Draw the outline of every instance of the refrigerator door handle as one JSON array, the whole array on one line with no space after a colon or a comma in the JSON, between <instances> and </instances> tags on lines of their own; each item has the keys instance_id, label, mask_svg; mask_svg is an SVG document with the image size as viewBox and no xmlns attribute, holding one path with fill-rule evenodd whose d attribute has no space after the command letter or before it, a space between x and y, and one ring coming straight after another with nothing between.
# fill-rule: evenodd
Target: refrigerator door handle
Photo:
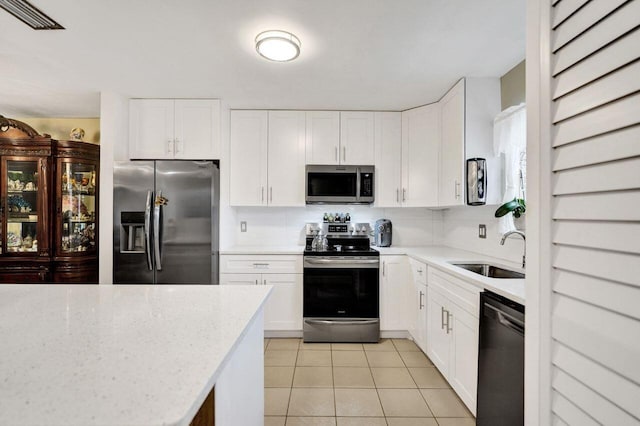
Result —
<instances>
[{"instance_id":1,"label":"refrigerator door handle","mask_svg":"<svg viewBox=\"0 0 640 426\"><path fill-rule=\"evenodd\" d=\"M147 266L149 270L153 270L152 264L151 245L151 233L150 229L151 221L151 208L153 199L153 195L151 190L147 190L147 197L145 207L144 225L145 247L145 252L146 256Z\"/></svg>"},{"instance_id":2,"label":"refrigerator door handle","mask_svg":"<svg viewBox=\"0 0 640 426\"><path fill-rule=\"evenodd\" d=\"M155 256L156 270L160 271L162 270L161 255L160 247L161 245L160 237L161 229L160 217L162 204L158 202L154 202L154 250ZM157 191L156 199L162 199L162 191Z\"/></svg>"}]
</instances>

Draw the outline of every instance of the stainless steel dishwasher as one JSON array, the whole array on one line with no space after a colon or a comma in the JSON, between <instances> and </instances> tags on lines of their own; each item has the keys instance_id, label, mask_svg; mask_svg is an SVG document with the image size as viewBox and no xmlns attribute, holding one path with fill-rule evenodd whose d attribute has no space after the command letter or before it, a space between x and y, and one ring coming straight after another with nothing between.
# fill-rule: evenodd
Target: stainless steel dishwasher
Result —
<instances>
[{"instance_id":1,"label":"stainless steel dishwasher","mask_svg":"<svg viewBox=\"0 0 640 426\"><path fill-rule=\"evenodd\" d=\"M524 350L525 310L524 306L494 293L486 291L480 294L480 320L478 382L477 411L476 426L516 426L524 424Z\"/></svg>"}]
</instances>

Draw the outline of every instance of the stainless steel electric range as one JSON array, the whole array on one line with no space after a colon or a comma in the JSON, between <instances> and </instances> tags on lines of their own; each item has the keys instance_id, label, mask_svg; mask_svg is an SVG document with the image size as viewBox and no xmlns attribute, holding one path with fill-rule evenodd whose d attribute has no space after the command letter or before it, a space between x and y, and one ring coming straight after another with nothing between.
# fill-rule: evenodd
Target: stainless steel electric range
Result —
<instances>
[{"instance_id":1,"label":"stainless steel electric range","mask_svg":"<svg viewBox=\"0 0 640 426\"><path fill-rule=\"evenodd\" d=\"M307 245L304 255L303 316L303 336L305 342L378 342L380 334L379 303L379 252L370 247L369 224L330 223L320 226L321 239L326 238L323 248L314 235L319 231L308 226Z\"/></svg>"}]
</instances>

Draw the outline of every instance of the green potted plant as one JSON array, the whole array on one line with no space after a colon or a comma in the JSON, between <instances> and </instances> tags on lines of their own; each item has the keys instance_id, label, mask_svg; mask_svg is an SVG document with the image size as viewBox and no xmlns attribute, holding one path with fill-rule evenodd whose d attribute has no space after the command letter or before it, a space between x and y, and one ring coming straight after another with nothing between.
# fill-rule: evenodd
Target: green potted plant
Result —
<instances>
[{"instance_id":1,"label":"green potted plant","mask_svg":"<svg viewBox=\"0 0 640 426\"><path fill-rule=\"evenodd\" d=\"M497 209L495 213L495 217L502 217L509 213L513 213L514 217L518 218L526 212L526 203L524 199L515 197L514 199L503 204Z\"/></svg>"}]
</instances>

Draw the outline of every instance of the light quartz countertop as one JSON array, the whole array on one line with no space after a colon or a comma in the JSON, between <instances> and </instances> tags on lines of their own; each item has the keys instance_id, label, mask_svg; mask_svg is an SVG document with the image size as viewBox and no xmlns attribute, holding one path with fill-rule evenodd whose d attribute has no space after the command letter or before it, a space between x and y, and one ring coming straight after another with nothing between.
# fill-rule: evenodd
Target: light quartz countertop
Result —
<instances>
[{"instance_id":1,"label":"light quartz countertop","mask_svg":"<svg viewBox=\"0 0 640 426\"><path fill-rule=\"evenodd\" d=\"M97 425L188 425L210 391L227 362L232 356L246 329L271 292L271 286L162 286L140 285L131 286L85 285L2 285L0 292L0 424Z\"/></svg>"},{"instance_id":2,"label":"light quartz countertop","mask_svg":"<svg viewBox=\"0 0 640 426\"><path fill-rule=\"evenodd\" d=\"M485 277L452 265L450 262L487 262L521 272L524 272L519 264L504 260L487 256L473 252L442 246L423 246L411 247L393 246L388 248L380 247L372 247L384 255L406 255L441 270L457 276L462 279L481 288L489 290L522 304L525 305L525 279L501 279ZM303 254L304 246L288 246L284 247L274 246L236 246L222 250L220 254L268 255L289 254Z\"/></svg>"},{"instance_id":3,"label":"light quartz countertop","mask_svg":"<svg viewBox=\"0 0 640 426\"><path fill-rule=\"evenodd\" d=\"M472 263L485 262L490 263L520 272L524 272L521 265L504 260L483 255L473 252L442 246L425 246L421 247L373 247L383 255L406 255L433 267L456 276L478 287L492 291L518 303L525 305L525 279L502 279L485 277L451 264L452 263Z\"/></svg>"}]
</instances>

